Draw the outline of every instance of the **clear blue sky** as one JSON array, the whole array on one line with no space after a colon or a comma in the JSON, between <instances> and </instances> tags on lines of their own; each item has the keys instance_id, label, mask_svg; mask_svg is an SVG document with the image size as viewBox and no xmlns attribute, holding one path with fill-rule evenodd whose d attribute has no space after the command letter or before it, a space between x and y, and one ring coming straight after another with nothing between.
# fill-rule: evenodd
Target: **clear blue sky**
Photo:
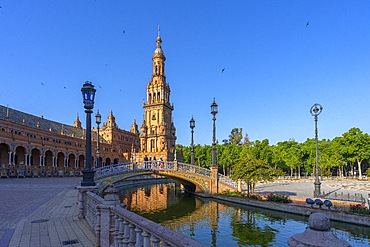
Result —
<instances>
[{"instance_id":1,"label":"clear blue sky","mask_svg":"<svg viewBox=\"0 0 370 247\"><path fill-rule=\"evenodd\" d=\"M199 1L139 1L87 0L11 1L0 1L0 104L35 115L42 115L48 119L72 125L78 113L84 125L85 116L80 89L87 79L97 87L94 115L99 108L104 121L112 109L119 127L128 130L134 119L141 125L143 114L142 102L146 95L146 87L152 72L152 62L158 23L161 28L162 46L167 59L165 72L172 91L171 98L175 108L173 117L177 133L177 144L190 145L189 121L193 115L196 121L195 143L210 144L212 140L212 116L209 109L214 96L220 108L217 117L217 138L220 142L228 137L232 128L241 128L253 140L269 139L271 144L295 138L299 143L314 137L314 121L308 110L315 103L320 103L324 108L319 118L319 139L339 136L353 127L358 127L369 134L370 127L370 1L249 1L217 0Z\"/></svg>"}]
</instances>

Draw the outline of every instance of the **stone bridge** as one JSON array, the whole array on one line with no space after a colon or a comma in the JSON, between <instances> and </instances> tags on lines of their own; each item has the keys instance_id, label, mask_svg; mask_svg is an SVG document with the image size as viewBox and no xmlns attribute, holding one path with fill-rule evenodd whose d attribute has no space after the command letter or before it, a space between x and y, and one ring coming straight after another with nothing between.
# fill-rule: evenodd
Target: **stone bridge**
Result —
<instances>
[{"instance_id":1,"label":"stone bridge","mask_svg":"<svg viewBox=\"0 0 370 247\"><path fill-rule=\"evenodd\" d=\"M97 182L99 189L99 194L103 191L111 184L117 183L134 177L149 175L147 176L157 175L172 178L180 182L184 187L187 192L210 194L216 194L225 191L241 191L241 183L233 180L228 177L218 173L216 167L209 169L202 168L198 166L182 163L175 161L171 162L155 161L156 162L148 161L141 164L128 163L116 164L95 169L95 181Z\"/></svg>"}]
</instances>

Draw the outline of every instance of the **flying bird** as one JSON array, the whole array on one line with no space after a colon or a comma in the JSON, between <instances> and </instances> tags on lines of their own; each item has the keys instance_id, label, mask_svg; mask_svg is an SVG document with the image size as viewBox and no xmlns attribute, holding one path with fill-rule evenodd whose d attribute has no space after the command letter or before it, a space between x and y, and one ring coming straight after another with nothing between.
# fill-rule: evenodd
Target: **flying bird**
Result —
<instances>
[{"instance_id":1,"label":"flying bird","mask_svg":"<svg viewBox=\"0 0 370 247\"><path fill-rule=\"evenodd\" d=\"M64 89L66 89L66 86L64 86Z\"/></svg>"},{"instance_id":2,"label":"flying bird","mask_svg":"<svg viewBox=\"0 0 370 247\"><path fill-rule=\"evenodd\" d=\"M123 34L125 34L125 30L123 30Z\"/></svg>"},{"instance_id":3,"label":"flying bird","mask_svg":"<svg viewBox=\"0 0 370 247\"><path fill-rule=\"evenodd\" d=\"M309 22L307 22L306 25L306 27L309 26Z\"/></svg>"},{"instance_id":4,"label":"flying bird","mask_svg":"<svg viewBox=\"0 0 370 247\"><path fill-rule=\"evenodd\" d=\"M99 88L103 88L100 86L99 84Z\"/></svg>"},{"instance_id":5,"label":"flying bird","mask_svg":"<svg viewBox=\"0 0 370 247\"><path fill-rule=\"evenodd\" d=\"M45 83L41 82L41 85L44 86L44 84Z\"/></svg>"},{"instance_id":6,"label":"flying bird","mask_svg":"<svg viewBox=\"0 0 370 247\"><path fill-rule=\"evenodd\" d=\"M224 67L222 70L222 74L225 70L225 69Z\"/></svg>"}]
</instances>

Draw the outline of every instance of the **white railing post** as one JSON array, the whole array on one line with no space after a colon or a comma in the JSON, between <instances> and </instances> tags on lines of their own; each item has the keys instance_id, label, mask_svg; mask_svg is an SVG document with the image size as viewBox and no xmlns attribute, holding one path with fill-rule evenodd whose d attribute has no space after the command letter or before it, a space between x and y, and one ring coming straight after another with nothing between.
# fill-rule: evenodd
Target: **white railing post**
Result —
<instances>
[{"instance_id":1,"label":"white railing post","mask_svg":"<svg viewBox=\"0 0 370 247\"><path fill-rule=\"evenodd\" d=\"M151 247L150 244L150 236L151 236L147 231L143 231L142 235L143 237L143 247Z\"/></svg>"},{"instance_id":2,"label":"white railing post","mask_svg":"<svg viewBox=\"0 0 370 247\"><path fill-rule=\"evenodd\" d=\"M94 229L95 231L96 241L95 245L98 246L100 246L100 229L101 231L100 226L100 210L99 203L96 207L96 218L97 216L96 223Z\"/></svg>"},{"instance_id":3,"label":"white railing post","mask_svg":"<svg viewBox=\"0 0 370 247\"><path fill-rule=\"evenodd\" d=\"M119 217L118 215L114 215L114 233L113 231L114 245L116 247L118 247L119 244L118 244L119 224L119 220L118 222Z\"/></svg>"},{"instance_id":4,"label":"white railing post","mask_svg":"<svg viewBox=\"0 0 370 247\"><path fill-rule=\"evenodd\" d=\"M118 192L119 191L112 186L114 185L110 185L105 191L106 195L104 196L104 200L102 204L100 206L101 211L100 216L101 221L100 242L100 246L111 246L111 237L112 223L113 223L113 231L114 229L115 223L116 222L112 222L112 217L110 210L110 206L114 206L119 204Z\"/></svg>"},{"instance_id":5,"label":"white railing post","mask_svg":"<svg viewBox=\"0 0 370 247\"><path fill-rule=\"evenodd\" d=\"M137 227L135 228L136 236L136 240L135 247L143 247L143 238L142 234L143 230L141 228Z\"/></svg>"},{"instance_id":6,"label":"white railing post","mask_svg":"<svg viewBox=\"0 0 370 247\"><path fill-rule=\"evenodd\" d=\"M129 245L130 247L134 247L135 246L136 238L136 226L132 223L130 223L129 226Z\"/></svg>"},{"instance_id":7,"label":"white railing post","mask_svg":"<svg viewBox=\"0 0 370 247\"><path fill-rule=\"evenodd\" d=\"M124 231L123 239L122 244L123 242L123 247L127 247L129 246L130 234L129 222L127 220L123 219L123 233Z\"/></svg>"},{"instance_id":8,"label":"white railing post","mask_svg":"<svg viewBox=\"0 0 370 247\"><path fill-rule=\"evenodd\" d=\"M118 238L118 246L121 247L123 246L124 232L123 218L119 217L118 220L119 225Z\"/></svg>"},{"instance_id":9,"label":"white railing post","mask_svg":"<svg viewBox=\"0 0 370 247\"><path fill-rule=\"evenodd\" d=\"M155 247L160 247L160 239L156 238L158 237L152 236L151 239L152 245L150 246Z\"/></svg>"}]
</instances>

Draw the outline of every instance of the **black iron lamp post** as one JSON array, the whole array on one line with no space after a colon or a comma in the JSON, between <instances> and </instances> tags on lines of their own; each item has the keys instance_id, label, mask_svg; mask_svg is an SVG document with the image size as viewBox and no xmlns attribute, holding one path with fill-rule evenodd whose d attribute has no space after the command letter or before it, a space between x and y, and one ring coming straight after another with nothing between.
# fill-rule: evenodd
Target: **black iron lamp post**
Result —
<instances>
[{"instance_id":1,"label":"black iron lamp post","mask_svg":"<svg viewBox=\"0 0 370 247\"><path fill-rule=\"evenodd\" d=\"M311 115L314 116L315 126L315 133L316 149L316 153L315 172L314 193L314 197L320 197L321 193L321 187L320 189L321 184L319 179L318 164L318 130L317 125L318 119L318 115L322 112L323 108L320 104L315 103L311 108L310 111Z\"/></svg>"},{"instance_id":2,"label":"black iron lamp post","mask_svg":"<svg viewBox=\"0 0 370 247\"><path fill-rule=\"evenodd\" d=\"M213 116L213 131L212 148L212 167L217 167L217 162L216 160L217 156L216 151L217 153L216 146L216 115L218 112L218 106L215 101L215 97L211 106L211 113Z\"/></svg>"},{"instance_id":3,"label":"black iron lamp post","mask_svg":"<svg viewBox=\"0 0 370 247\"><path fill-rule=\"evenodd\" d=\"M91 116L92 110L94 106L94 101L96 89L95 89L93 84L89 81L86 81L81 89L86 116L86 142L85 163L85 167L83 171L82 170L83 175L83 179L81 183L81 186L94 186L96 185L94 179L94 172L95 172L91 167L92 163L91 140Z\"/></svg>"},{"instance_id":4,"label":"black iron lamp post","mask_svg":"<svg viewBox=\"0 0 370 247\"><path fill-rule=\"evenodd\" d=\"M101 122L101 115L98 109L96 116L95 114L96 119L97 129L97 143L96 160L96 165L97 169L99 167L100 159L100 139L99 130L99 126Z\"/></svg>"},{"instance_id":5,"label":"black iron lamp post","mask_svg":"<svg viewBox=\"0 0 370 247\"><path fill-rule=\"evenodd\" d=\"M193 137L195 125L195 121L193 117L193 115L191 120L190 120L191 136L191 165L194 165L194 141Z\"/></svg>"}]
</instances>

